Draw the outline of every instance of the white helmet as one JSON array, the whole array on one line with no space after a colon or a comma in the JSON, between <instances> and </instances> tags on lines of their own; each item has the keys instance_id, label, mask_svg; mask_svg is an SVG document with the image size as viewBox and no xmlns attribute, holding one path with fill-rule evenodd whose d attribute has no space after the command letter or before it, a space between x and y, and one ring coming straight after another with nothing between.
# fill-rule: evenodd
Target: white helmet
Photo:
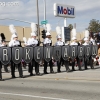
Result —
<instances>
[{"instance_id":1,"label":"white helmet","mask_svg":"<svg viewBox=\"0 0 100 100\"><path fill-rule=\"evenodd\" d=\"M47 31L46 36L51 35L49 31L48 33Z\"/></svg>"},{"instance_id":2,"label":"white helmet","mask_svg":"<svg viewBox=\"0 0 100 100\"><path fill-rule=\"evenodd\" d=\"M59 35L57 35L57 39L60 38L62 37Z\"/></svg>"},{"instance_id":3,"label":"white helmet","mask_svg":"<svg viewBox=\"0 0 100 100\"><path fill-rule=\"evenodd\" d=\"M37 35L33 32L32 31L31 36L35 36Z\"/></svg>"},{"instance_id":4,"label":"white helmet","mask_svg":"<svg viewBox=\"0 0 100 100\"><path fill-rule=\"evenodd\" d=\"M13 34L12 37L12 39L16 37L19 37L15 34Z\"/></svg>"},{"instance_id":5,"label":"white helmet","mask_svg":"<svg viewBox=\"0 0 100 100\"><path fill-rule=\"evenodd\" d=\"M72 37L72 40L76 40L76 37Z\"/></svg>"}]
</instances>

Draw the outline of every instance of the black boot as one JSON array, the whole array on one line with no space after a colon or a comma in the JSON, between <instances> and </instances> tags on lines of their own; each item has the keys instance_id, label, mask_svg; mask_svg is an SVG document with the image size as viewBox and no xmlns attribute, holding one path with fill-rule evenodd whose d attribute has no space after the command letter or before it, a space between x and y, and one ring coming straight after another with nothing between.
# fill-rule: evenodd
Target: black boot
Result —
<instances>
[{"instance_id":1,"label":"black boot","mask_svg":"<svg viewBox=\"0 0 100 100\"><path fill-rule=\"evenodd\" d=\"M4 81L4 79L0 79L0 81Z\"/></svg>"},{"instance_id":2,"label":"black boot","mask_svg":"<svg viewBox=\"0 0 100 100\"><path fill-rule=\"evenodd\" d=\"M39 73L39 72L35 74L37 75L42 75Z\"/></svg>"},{"instance_id":3,"label":"black boot","mask_svg":"<svg viewBox=\"0 0 100 100\"><path fill-rule=\"evenodd\" d=\"M12 75L12 78L16 78L15 75Z\"/></svg>"},{"instance_id":4,"label":"black boot","mask_svg":"<svg viewBox=\"0 0 100 100\"><path fill-rule=\"evenodd\" d=\"M30 73L30 76L36 76L32 73Z\"/></svg>"},{"instance_id":5,"label":"black boot","mask_svg":"<svg viewBox=\"0 0 100 100\"><path fill-rule=\"evenodd\" d=\"M50 74L46 71L44 71L44 74Z\"/></svg>"},{"instance_id":6,"label":"black boot","mask_svg":"<svg viewBox=\"0 0 100 100\"><path fill-rule=\"evenodd\" d=\"M60 73L62 71L59 69L57 69L57 72Z\"/></svg>"},{"instance_id":7,"label":"black boot","mask_svg":"<svg viewBox=\"0 0 100 100\"><path fill-rule=\"evenodd\" d=\"M53 69L54 68L50 67L50 73L54 73Z\"/></svg>"},{"instance_id":8,"label":"black boot","mask_svg":"<svg viewBox=\"0 0 100 100\"><path fill-rule=\"evenodd\" d=\"M66 72L71 72L71 70L70 69L66 69Z\"/></svg>"},{"instance_id":9,"label":"black boot","mask_svg":"<svg viewBox=\"0 0 100 100\"><path fill-rule=\"evenodd\" d=\"M20 78L24 78L23 74L22 76L21 74Z\"/></svg>"}]
</instances>

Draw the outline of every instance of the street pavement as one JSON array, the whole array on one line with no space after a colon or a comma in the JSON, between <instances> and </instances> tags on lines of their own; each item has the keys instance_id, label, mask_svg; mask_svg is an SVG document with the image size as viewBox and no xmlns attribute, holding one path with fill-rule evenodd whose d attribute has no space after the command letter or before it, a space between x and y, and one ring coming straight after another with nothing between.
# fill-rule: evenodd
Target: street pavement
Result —
<instances>
[{"instance_id":1,"label":"street pavement","mask_svg":"<svg viewBox=\"0 0 100 100\"><path fill-rule=\"evenodd\" d=\"M5 73L3 70L3 79L5 79L5 81L0 81L0 100L100 100L100 68L99 66L95 66L95 69L91 69L88 67L89 68L88 70L78 71L78 69L76 66L76 71L67 73L65 70L65 67L62 67L61 70L62 71L61 73L57 73L57 68L55 65L54 69L55 73L53 74L49 74L43 75L43 67L40 67L40 70L41 76L32 76L30 77L28 72L27 69L22 69L24 70L23 73L25 77L26 78L19 78L19 75L17 69L16 70L16 77L18 78L12 79L11 78L11 74L9 73ZM48 66L48 71L49 73L50 69ZM35 75L35 72L34 73Z\"/></svg>"}]
</instances>

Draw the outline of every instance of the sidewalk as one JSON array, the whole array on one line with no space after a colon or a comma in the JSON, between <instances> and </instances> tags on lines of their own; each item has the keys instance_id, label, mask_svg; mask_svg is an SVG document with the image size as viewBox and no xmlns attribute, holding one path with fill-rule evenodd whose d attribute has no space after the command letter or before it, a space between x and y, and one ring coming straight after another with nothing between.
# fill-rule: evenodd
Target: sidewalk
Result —
<instances>
[{"instance_id":1,"label":"sidewalk","mask_svg":"<svg viewBox=\"0 0 100 100\"><path fill-rule=\"evenodd\" d=\"M100 67L99 66L95 66L95 69L90 69L88 66L89 69L88 70L78 71L78 69L79 68L75 67L76 71L72 72L68 72L68 74L65 70L65 67L61 67L61 71L63 71L61 73L57 73L57 68L55 65L54 69L55 73L51 74L45 74L44 76L43 71L43 67L40 67L40 70L41 76L34 76L30 77L28 72L27 69L23 69L23 74L26 78L24 79L28 79L32 78L35 79L33 78L38 79L47 79L51 80L49 79L58 80L83 80L96 81L100 81ZM11 73L5 73L4 70L2 74L3 78L4 79L11 78ZM17 68L16 71L16 77L20 76L19 75ZM49 68L50 69L49 67L48 67L48 72L50 72ZM34 74L35 74L34 70L33 73ZM70 68L71 70L71 67Z\"/></svg>"}]
</instances>

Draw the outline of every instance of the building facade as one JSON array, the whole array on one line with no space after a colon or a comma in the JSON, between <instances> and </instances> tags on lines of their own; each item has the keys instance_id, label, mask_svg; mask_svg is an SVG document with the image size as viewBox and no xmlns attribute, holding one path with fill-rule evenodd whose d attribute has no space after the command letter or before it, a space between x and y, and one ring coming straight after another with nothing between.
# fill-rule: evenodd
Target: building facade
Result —
<instances>
[{"instance_id":1,"label":"building facade","mask_svg":"<svg viewBox=\"0 0 100 100\"><path fill-rule=\"evenodd\" d=\"M31 28L29 27L27 27L15 26L18 36L18 39L21 41L22 45L23 46L24 46L23 43L24 45L23 38L24 37L28 38L26 39L30 38L31 34L30 36L31 30ZM0 25L0 33L4 33L6 38L7 44L11 39L11 35L12 35L9 30L9 26ZM56 31L51 31L52 39L52 40L53 46L57 40L56 37L57 36ZM77 40L83 39L84 37L84 32L80 33L77 33ZM43 28L40 28L40 41L43 42L42 35L41 30L42 32ZM71 43L71 41L68 41L68 43ZM98 52L99 54L100 52L100 48ZM71 35L72 37L72 34ZM38 37L37 38L38 40ZM42 45L42 44L41 43L41 45Z\"/></svg>"}]
</instances>

